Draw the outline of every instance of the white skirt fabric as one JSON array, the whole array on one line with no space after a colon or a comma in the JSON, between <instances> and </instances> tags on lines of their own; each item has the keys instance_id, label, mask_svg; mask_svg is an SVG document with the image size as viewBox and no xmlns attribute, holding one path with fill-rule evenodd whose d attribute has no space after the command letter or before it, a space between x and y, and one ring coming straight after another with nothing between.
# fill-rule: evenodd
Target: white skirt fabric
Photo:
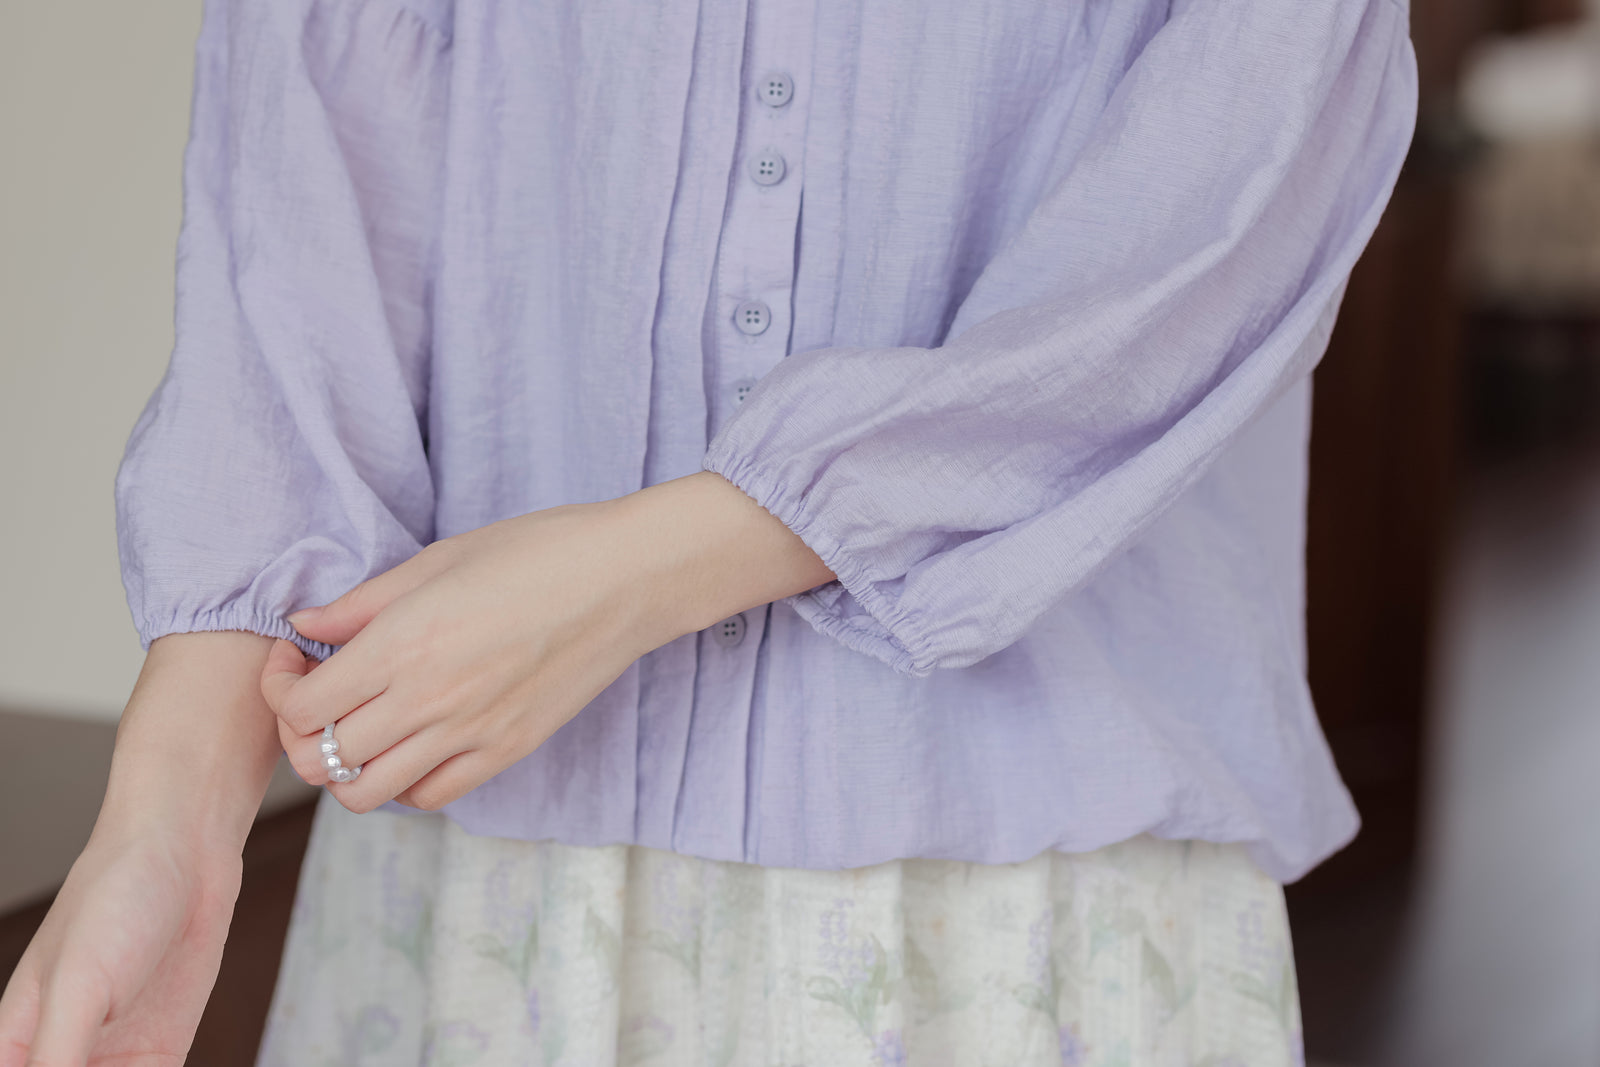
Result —
<instances>
[{"instance_id":1,"label":"white skirt fabric","mask_svg":"<svg viewBox=\"0 0 1600 1067\"><path fill-rule=\"evenodd\" d=\"M915 857L844 871L813 871L708 860L632 845L589 847L473 836L440 814L349 813L325 793L317 811L258 1067L535 1065L692 1067L915 1067L993 1065L1012 1067L1273 1067L1303 1063L1297 993L1283 891L1235 846L1140 837L1084 855L1049 851L1009 866Z\"/></svg>"}]
</instances>

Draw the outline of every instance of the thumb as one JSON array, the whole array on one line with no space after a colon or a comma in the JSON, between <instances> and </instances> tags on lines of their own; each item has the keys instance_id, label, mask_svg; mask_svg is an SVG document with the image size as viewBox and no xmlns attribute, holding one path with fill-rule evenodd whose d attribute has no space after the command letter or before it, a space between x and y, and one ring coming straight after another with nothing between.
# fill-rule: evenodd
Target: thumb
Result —
<instances>
[{"instance_id":1,"label":"thumb","mask_svg":"<svg viewBox=\"0 0 1600 1067\"><path fill-rule=\"evenodd\" d=\"M346 644L392 602L432 578L446 567L444 554L424 550L399 565L360 583L329 604L303 609L286 617L301 636L332 645Z\"/></svg>"},{"instance_id":2,"label":"thumb","mask_svg":"<svg viewBox=\"0 0 1600 1067\"><path fill-rule=\"evenodd\" d=\"M311 670L311 663L293 642L283 639L273 641L259 679L259 687L270 708L281 718L284 712L284 706L289 690Z\"/></svg>"}]
</instances>

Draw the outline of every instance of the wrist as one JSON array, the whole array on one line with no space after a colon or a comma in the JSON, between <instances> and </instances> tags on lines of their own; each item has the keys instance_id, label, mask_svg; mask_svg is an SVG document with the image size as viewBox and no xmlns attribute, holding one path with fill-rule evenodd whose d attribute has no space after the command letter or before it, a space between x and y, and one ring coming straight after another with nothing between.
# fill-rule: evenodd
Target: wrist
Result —
<instances>
[{"instance_id":1,"label":"wrist","mask_svg":"<svg viewBox=\"0 0 1600 1067\"><path fill-rule=\"evenodd\" d=\"M252 825L280 751L274 718L259 690L259 675L272 639L251 633L225 631L169 635L154 642L119 724L112 764L95 836L176 832L205 854L237 857Z\"/></svg>"},{"instance_id":2,"label":"wrist","mask_svg":"<svg viewBox=\"0 0 1600 1067\"><path fill-rule=\"evenodd\" d=\"M644 555L646 571L637 584L646 592L645 608L662 643L683 634L697 631L739 612L805 591L836 577L801 538L737 486L716 472L703 471L647 487L619 499L630 521L652 549Z\"/></svg>"},{"instance_id":3,"label":"wrist","mask_svg":"<svg viewBox=\"0 0 1600 1067\"><path fill-rule=\"evenodd\" d=\"M266 791L276 757L225 761L182 746L138 746L119 749L114 759L105 795L93 832L95 836L123 837L150 834L176 834L198 851L211 856L237 857L241 852Z\"/></svg>"}]
</instances>

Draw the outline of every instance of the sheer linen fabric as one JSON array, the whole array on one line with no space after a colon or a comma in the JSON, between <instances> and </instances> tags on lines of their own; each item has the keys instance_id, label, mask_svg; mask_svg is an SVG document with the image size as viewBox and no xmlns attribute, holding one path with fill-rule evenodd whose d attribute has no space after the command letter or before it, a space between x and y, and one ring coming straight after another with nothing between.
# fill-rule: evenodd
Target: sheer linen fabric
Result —
<instances>
[{"instance_id":1,"label":"sheer linen fabric","mask_svg":"<svg viewBox=\"0 0 1600 1067\"><path fill-rule=\"evenodd\" d=\"M838 871L767 867L693 857L637 845L581 846L472 835L441 814L349 813L325 795L319 807L258 1067L341 1065L587 1065L884 1067L910 1065L1275 1067L1302 1063L1298 1001L1282 889L1251 862L1242 846L1141 837L1086 853L1044 852L1014 865L913 857Z\"/></svg>"}]
</instances>

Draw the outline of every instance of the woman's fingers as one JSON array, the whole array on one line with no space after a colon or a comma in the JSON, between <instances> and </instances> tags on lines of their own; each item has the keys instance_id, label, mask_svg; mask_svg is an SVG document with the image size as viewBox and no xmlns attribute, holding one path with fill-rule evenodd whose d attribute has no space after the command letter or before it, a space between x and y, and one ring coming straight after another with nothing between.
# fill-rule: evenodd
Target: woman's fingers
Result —
<instances>
[{"instance_id":1,"label":"woman's fingers","mask_svg":"<svg viewBox=\"0 0 1600 1067\"><path fill-rule=\"evenodd\" d=\"M370 647L359 642L344 647L312 671L301 651L293 643L280 639L271 649L261 675L261 691L270 708L298 736L320 731L326 724L337 720L385 691L387 684L387 669Z\"/></svg>"},{"instance_id":2,"label":"woman's fingers","mask_svg":"<svg viewBox=\"0 0 1600 1067\"><path fill-rule=\"evenodd\" d=\"M308 638L329 644L342 645L349 642L392 602L446 570L456 557L455 546L447 541L430 544L404 562L359 584L327 605L303 609L289 616L289 620L299 633Z\"/></svg>"},{"instance_id":3,"label":"woman's fingers","mask_svg":"<svg viewBox=\"0 0 1600 1067\"><path fill-rule=\"evenodd\" d=\"M326 770L321 763L317 742L320 738L320 733L314 737L297 735L282 719L278 719L277 724L280 743L295 773L310 785L322 785L328 781Z\"/></svg>"},{"instance_id":4,"label":"woman's fingers","mask_svg":"<svg viewBox=\"0 0 1600 1067\"><path fill-rule=\"evenodd\" d=\"M260 677L260 686L263 696L275 712L285 703L293 686L310 672L309 662L297 645L285 639L277 639L271 647Z\"/></svg>"},{"instance_id":5,"label":"woman's fingers","mask_svg":"<svg viewBox=\"0 0 1600 1067\"><path fill-rule=\"evenodd\" d=\"M405 739L427 724L427 719L412 705L395 700L386 692L346 714L333 725L341 766L350 767L361 765ZM279 723L280 740L295 770L304 780L316 785L328 784L329 776L321 746L324 738L321 726L313 732L298 735L280 718Z\"/></svg>"},{"instance_id":6,"label":"woman's fingers","mask_svg":"<svg viewBox=\"0 0 1600 1067\"><path fill-rule=\"evenodd\" d=\"M350 811L358 813L368 812L409 789L418 781L443 763L457 757L462 750L444 743L438 731L423 729L361 761L362 774L353 781L345 783L330 783L329 787L335 798ZM346 766L356 766L356 762L346 761Z\"/></svg>"},{"instance_id":7,"label":"woman's fingers","mask_svg":"<svg viewBox=\"0 0 1600 1067\"><path fill-rule=\"evenodd\" d=\"M494 753L484 749L474 749L462 752L440 763L408 788L394 797L398 802L424 810L437 810L459 798L503 769Z\"/></svg>"}]
</instances>

